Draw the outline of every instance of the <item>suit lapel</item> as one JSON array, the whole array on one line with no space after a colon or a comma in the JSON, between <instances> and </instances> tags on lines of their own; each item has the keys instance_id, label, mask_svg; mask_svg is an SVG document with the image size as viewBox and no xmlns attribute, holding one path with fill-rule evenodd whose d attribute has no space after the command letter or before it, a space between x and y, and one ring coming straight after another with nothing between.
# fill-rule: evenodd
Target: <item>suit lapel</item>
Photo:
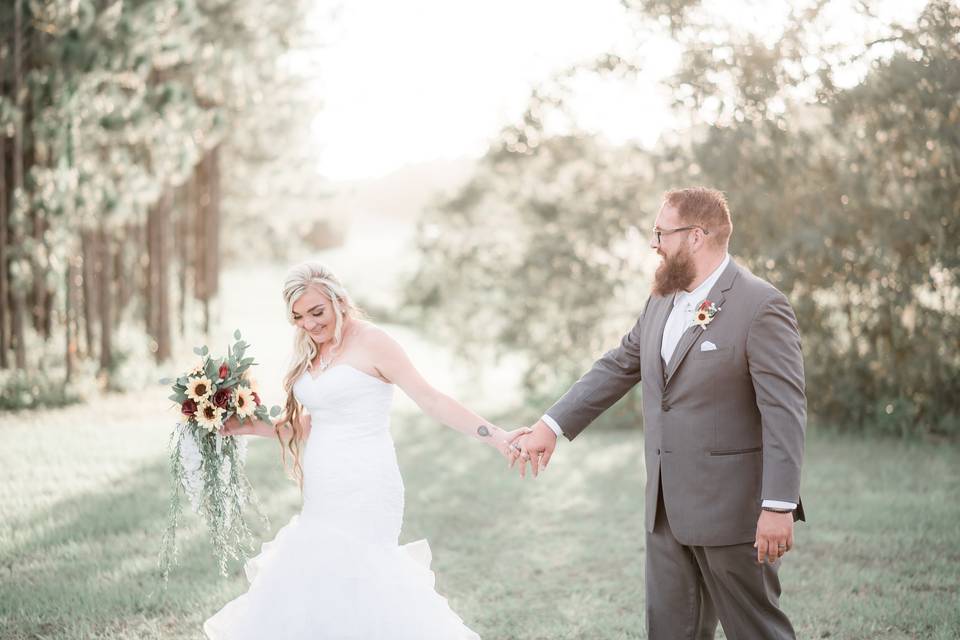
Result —
<instances>
[{"instance_id":1,"label":"suit lapel","mask_svg":"<svg viewBox=\"0 0 960 640\"><path fill-rule=\"evenodd\" d=\"M666 370L666 377L664 386L666 386L687 354L690 348L703 330L699 325L693 325L686 330L682 335L672 355L671 360L668 364Z\"/></svg>"},{"instance_id":2,"label":"suit lapel","mask_svg":"<svg viewBox=\"0 0 960 640\"><path fill-rule=\"evenodd\" d=\"M668 385L696 340L705 329L695 324L684 332L667 366L664 387ZM725 301L725 294L733 285L739 273L739 268L731 259L718 280L708 293L707 298L720 309Z\"/></svg>"}]
</instances>

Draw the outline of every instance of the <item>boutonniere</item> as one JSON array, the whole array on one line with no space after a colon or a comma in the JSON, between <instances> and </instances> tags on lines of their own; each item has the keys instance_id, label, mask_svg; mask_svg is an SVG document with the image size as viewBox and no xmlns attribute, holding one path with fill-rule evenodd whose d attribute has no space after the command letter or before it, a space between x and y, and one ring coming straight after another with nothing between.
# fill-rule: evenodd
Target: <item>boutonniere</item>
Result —
<instances>
[{"instance_id":1,"label":"boutonniere","mask_svg":"<svg viewBox=\"0 0 960 640\"><path fill-rule=\"evenodd\" d=\"M707 325L711 322L720 309L713 303L708 300L705 300L697 306L694 323L706 330Z\"/></svg>"}]
</instances>

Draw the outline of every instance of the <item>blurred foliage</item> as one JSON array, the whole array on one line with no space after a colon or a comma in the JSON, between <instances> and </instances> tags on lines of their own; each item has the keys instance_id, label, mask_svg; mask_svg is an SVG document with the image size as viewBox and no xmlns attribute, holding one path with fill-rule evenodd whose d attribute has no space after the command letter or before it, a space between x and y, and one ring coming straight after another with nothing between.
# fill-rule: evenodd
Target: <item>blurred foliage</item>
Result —
<instances>
[{"instance_id":1,"label":"blurred foliage","mask_svg":"<svg viewBox=\"0 0 960 640\"><path fill-rule=\"evenodd\" d=\"M501 147L489 153L463 191L422 220L417 237L423 257L420 269L406 290L409 303L428 312L428 325L466 357L488 352L487 345L502 347L504 353L520 350L532 356L523 383L532 393L553 394L581 371L584 353L596 353L638 312L643 300L629 290L639 275L639 225L646 216L638 210L624 210L624 202L643 202L635 194L649 183L652 172L644 158L627 149L610 149L585 136L550 137L534 144L529 130L519 143L517 132L508 133ZM510 148L518 144L529 145L522 154Z\"/></svg>"},{"instance_id":2,"label":"blurred foliage","mask_svg":"<svg viewBox=\"0 0 960 640\"><path fill-rule=\"evenodd\" d=\"M665 133L654 151L611 147L568 126L562 136L543 133L563 110L565 77L535 92L521 124L505 130L466 189L428 216L418 231L423 264L408 284L408 298L426 318L467 350L490 345L499 352L523 354L529 362L524 382L535 401L564 390L598 354L629 328L646 296L650 271L634 268L637 253L650 253L635 236L651 223L662 189L702 183L727 191L735 221L730 253L786 293L796 310L803 335L810 411L822 422L843 430L912 434L960 434L960 143L960 11L954 3L938 0L928 4L914 25L888 24L875 16L869 3L820 2L790 9L779 35L751 33L737 28L735 16L722 16L693 0L624 2L638 20L638 34L663 31L681 46L681 62L667 82L683 129ZM858 11L859 39L828 39L838 8ZM610 57L610 67L588 65L587 73L629 73L643 65Z\"/></svg>"},{"instance_id":3,"label":"blurred foliage","mask_svg":"<svg viewBox=\"0 0 960 640\"><path fill-rule=\"evenodd\" d=\"M7 411L33 409L44 407L62 407L79 401L84 397L70 386L64 385L62 379L53 379L42 372L36 371L14 370L0 370L0 410Z\"/></svg>"},{"instance_id":4,"label":"blurred foliage","mask_svg":"<svg viewBox=\"0 0 960 640\"><path fill-rule=\"evenodd\" d=\"M26 67L24 108L35 114L25 135L25 153L35 159L12 224L29 209L40 208L48 215L62 217L67 226L54 225L51 233L67 236L77 229L105 219L114 227L140 219L164 190L184 184L203 152L226 140L236 148L251 140L259 144L261 158L239 157L232 168L249 181L249 165L274 157L296 130L302 135L299 121L293 122L292 110L303 107L303 82L283 59L302 29L309 0L289 0L267 4L250 0L141 0L137 2L104 2L89 0L46 0L22 3L29 30L24 34ZM23 118L10 95L0 99L0 126L11 135L15 120ZM23 257L44 268L52 258L38 247L27 246ZM0 7L0 23L6 35L13 29L13 1ZM12 73L9 50L4 57L7 77ZM52 243L68 251L70 242ZM283 109L276 107L287 99L291 103Z\"/></svg>"},{"instance_id":5,"label":"blurred foliage","mask_svg":"<svg viewBox=\"0 0 960 640\"><path fill-rule=\"evenodd\" d=\"M34 369L53 343L68 344L65 358L93 356L99 340L89 329L84 351L77 350L77 332L84 325L96 325L96 334L112 335L114 318L129 301L139 316L148 318L146 331L133 325L115 330L136 332L131 342L167 341L156 338L156 325L168 326L168 296L161 312L153 313L157 290L167 291L173 280L170 264L178 261L181 297L185 298L187 272L196 277L195 295L206 303L215 292L220 255L236 245L261 254L271 251L267 210L277 212L265 196L278 172L265 170L266 165L286 164L285 180L315 185L313 168L292 154L307 145L303 132L317 99L304 88L316 67L304 43L307 12L320 5L310 0L285 0L269 3L252 0L12 0L0 4L0 167L1 216L0 259L9 270L0 274L12 291L0 314L1 350L17 348L17 369ZM110 389L129 384L127 354L122 348L110 354L109 341L104 339L102 372ZM84 308L66 300L83 282ZM107 276L86 269L96 261L112 264ZM98 298L88 289L95 278L107 292ZM98 249L92 251L82 239L99 233ZM105 305L103 326L92 310ZM46 343L38 350L32 333L39 333ZM52 377L46 372L30 374L30 380ZM13 395L19 374L9 378ZM30 345L29 363L21 354ZM191 312L181 303L181 318ZM163 322L148 319L162 314Z\"/></svg>"}]
</instances>

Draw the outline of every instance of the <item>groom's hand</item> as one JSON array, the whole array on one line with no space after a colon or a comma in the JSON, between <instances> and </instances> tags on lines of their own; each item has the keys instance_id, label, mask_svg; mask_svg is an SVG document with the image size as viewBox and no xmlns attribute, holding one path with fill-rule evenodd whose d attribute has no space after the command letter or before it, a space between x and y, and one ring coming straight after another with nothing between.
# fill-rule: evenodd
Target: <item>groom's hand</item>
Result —
<instances>
[{"instance_id":1,"label":"groom's hand","mask_svg":"<svg viewBox=\"0 0 960 640\"><path fill-rule=\"evenodd\" d=\"M757 556L758 564L768 560L771 564L793 548L793 531L794 521L792 513L780 513L769 511L762 511L758 521L755 543L754 546L757 550Z\"/></svg>"},{"instance_id":2,"label":"groom's hand","mask_svg":"<svg viewBox=\"0 0 960 640\"><path fill-rule=\"evenodd\" d=\"M517 442L520 450L514 449L511 454L510 465L511 469L519 458L520 462L520 476L525 477L527 461L531 466L531 470L536 478L539 471L545 469L555 448L557 437L555 433L547 424L541 420L533 425L531 433L520 438Z\"/></svg>"}]
</instances>

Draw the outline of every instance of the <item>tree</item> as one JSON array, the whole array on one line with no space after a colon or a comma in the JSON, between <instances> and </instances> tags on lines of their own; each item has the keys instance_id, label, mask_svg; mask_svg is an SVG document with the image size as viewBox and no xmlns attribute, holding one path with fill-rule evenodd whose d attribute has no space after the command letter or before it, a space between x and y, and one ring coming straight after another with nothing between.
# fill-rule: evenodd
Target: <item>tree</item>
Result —
<instances>
[{"instance_id":1,"label":"tree","mask_svg":"<svg viewBox=\"0 0 960 640\"><path fill-rule=\"evenodd\" d=\"M736 21L695 0L640 0L626 3L646 33L665 30L683 49L677 72L665 80L683 129L665 133L656 150L607 149L604 153L553 154L551 162L531 160L556 148L583 148L594 144L584 135L556 138L534 128L535 144L524 140L531 112L483 159L476 179L419 230L425 265L411 282L413 291L424 287L424 296L410 298L465 344L479 336L528 356L527 383L534 383L551 363L559 363L555 387L565 387L597 353L597 345L575 332L559 331L541 340L524 328L495 332L497 318L508 326L555 316L611 344L610 333L587 328L596 317L618 317L621 333L630 326L613 291L636 284L637 273L606 269L606 254L625 240L630 227L609 222L629 215L644 201L648 212L631 223L644 229L652 220L658 192L678 185L707 184L727 191L734 218L733 255L785 292L795 307L804 340L811 414L841 429L920 434L960 434L960 380L958 256L960 193L958 171L960 11L951 1L931 1L914 25L887 24L872 14L868 3L859 4L862 41L828 41L825 26L845 4L823 0L791 9L781 34L754 34L737 29ZM520 209L488 230L480 214L505 205ZM535 255L543 272L536 279L511 266L515 259ZM569 171L592 176L573 190L549 189ZM635 68L640 62L612 59L594 70L605 74ZM557 290L594 292L593 305L573 304ZM552 235L542 212L568 211L556 218L565 234ZM535 96L532 110L561 111L565 100L541 101ZM470 308L493 325L485 327L464 316ZM524 197L522 184L538 185L539 198ZM861 77L850 86L839 84L840 74ZM499 183L481 179L496 165ZM518 300L529 316L512 312ZM548 120L552 113L537 113L536 121ZM650 177L634 167L651 167ZM537 248L546 237L549 249Z\"/></svg>"},{"instance_id":2,"label":"tree","mask_svg":"<svg viewBox=\"0 0 960 640\"><path fill-rule=\"evenodd\" d=\"M267 6L252 0L144 0L108 3L91 0L14 0L0 6L0 293L0 366L7 368L12 351L19 380L28 375L49 380L50 372L28 367L28 357L37 363L50 349L64 349L64 377L71 377L73 357L96 358L108 382L120 380L116 370L123 359L113 335L133 321L154 344L154 356L159 362L172 354L170 287L175 275L194 280L193 292L205 310L205 329L209 327L210 307L217 293L223 220L222 150L238 122L249 128L239 135L255 134L255 128L276 129L276 119L244 120L261 93L270 93L281 61L304 21L307 0L287 0ZM172 241L175 232L197 250L192 254ZM51 340L62 332L65 340Z\"/></svg>"}]
</instances>

